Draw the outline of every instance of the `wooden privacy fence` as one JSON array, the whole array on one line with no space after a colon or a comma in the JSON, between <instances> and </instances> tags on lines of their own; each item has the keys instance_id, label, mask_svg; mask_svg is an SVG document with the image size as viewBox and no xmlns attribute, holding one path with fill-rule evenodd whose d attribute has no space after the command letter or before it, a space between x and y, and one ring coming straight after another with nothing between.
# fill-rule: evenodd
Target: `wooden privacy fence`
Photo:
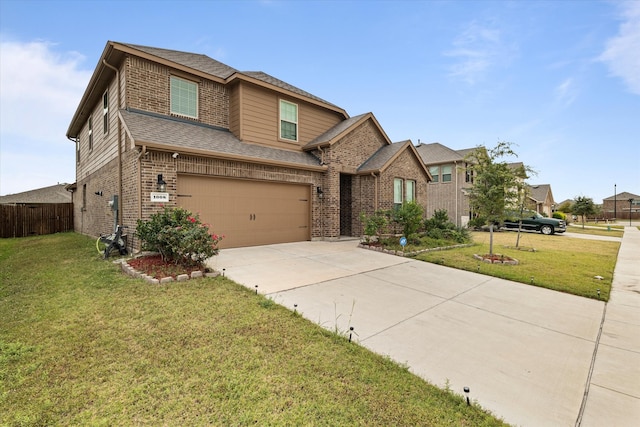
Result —
<instances>
[{"instance_id":1,"label":"wooden privacy fence","mask_svg":"<svg viewBox=\"0 0 640 427\"><path fill-rule=\"evenodd\" d=\"M0 237L4 238L51 234L73 230L73 203L47 204L28 204L0 205Z\"/></svg>"}]
</instances>

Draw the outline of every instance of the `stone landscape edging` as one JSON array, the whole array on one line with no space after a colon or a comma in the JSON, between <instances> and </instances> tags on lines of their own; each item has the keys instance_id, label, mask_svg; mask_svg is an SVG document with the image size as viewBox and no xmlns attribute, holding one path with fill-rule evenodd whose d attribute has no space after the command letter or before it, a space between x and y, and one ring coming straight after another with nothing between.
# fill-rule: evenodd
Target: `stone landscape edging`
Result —
<instances>
[{"instance_id":1,"label":"stone landscape edging","mask_svg":"<svg viewBox=\"0 0 640 427\"><path fill-rule=\"evenodd\" d=\"M404 257L412 257L418 255L422 253L438 251L446 250L451 249L461 248L473 246L475 244L464 244L441 247L433 248L429 248L416 251L408 251L386 249L381 246L373 246L364 244L361 242L358 247L365 249L389 254Z\"/></svg>"},{"instance_id":2,"label":"stone landscape edging","mask_svg":"<svg viewBox=\"0 0 640 427\"><path fill-rule=\"evenodd\" d=\"M125 260L121 260L120 264L122 272L130 276L143 279L151 284L167 284L175 281L179 282L205 277L216 277L220 275L220 273L216 271L210 272L194 271L189 274L181 274L176 276L176 279L170 276L159 279L141 272L135 269Z\"/></svg>"}]
</instances>

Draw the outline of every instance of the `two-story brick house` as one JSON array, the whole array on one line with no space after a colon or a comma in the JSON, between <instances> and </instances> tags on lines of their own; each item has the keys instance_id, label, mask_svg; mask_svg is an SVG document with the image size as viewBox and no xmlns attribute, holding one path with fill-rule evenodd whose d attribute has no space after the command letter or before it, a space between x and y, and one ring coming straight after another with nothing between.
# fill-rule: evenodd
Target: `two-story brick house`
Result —
<instances>
[{"instance_id":1,"label":"two-story brick house","mask_svg":"<svg viewBox=\"0 0 640 427\"><path fill-rule=\"evenodd\" d=\"M204 55L114 42L108 42L68 128L67 137L76 143L75 224L78 232L94 236L111 230L115 222L135 229L137 219L145 219L166 205L184 207L196 213L217 233L226 235L221 247L232 247L321 239L338 239L341 235L359 236L362 230L358 214L392 207L399 202L413 200L425 206L430 175L411 141L392 143L372 113L351 117L341 108L262 72L241 72Z\"/></svg>"},{"instance_id":2,"label":"two-story brick house","mask_svg":"<svg viewBox=\"0 0 640 427\"><path fill-rule=\"evenodd\" d=\"M455 150L438 143L431 143L427 144L419 144L416 148L433 178L427 186L427 216L431 217L436 210L446 210L449 216L450 221L459 226L465 226L468 222L472 215L466 190L473 185L473 176L465 159L475 148Z\"/></svg>"}]
</instances>

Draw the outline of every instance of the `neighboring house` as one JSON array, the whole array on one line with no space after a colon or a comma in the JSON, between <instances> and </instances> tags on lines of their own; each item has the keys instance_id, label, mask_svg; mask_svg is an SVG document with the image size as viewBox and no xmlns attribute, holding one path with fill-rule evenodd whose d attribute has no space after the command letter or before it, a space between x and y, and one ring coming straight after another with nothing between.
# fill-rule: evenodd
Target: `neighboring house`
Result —
<instances>
[{"instance_id":1,"label":"neighboring house","mask_svg":"<svg viewBox=\"0 0 640 427\"><path fill-rule=\"evenodd\" d=\"M217 233L226 235L220 247L246 246L362 235L359 213L391 208L396 204L411 200L426 206L429 174L411 141L392 143L372 113L350 117L342 108L262 72L241 72L204 55L114 42L108 42L68 128L67 137L76 143L76 191L74 196L77 231L94 236L111 230L116 222L128 226L131 234L138 219L145 219L165 206L181 206L194 212Z\"/></svg>"},{"instance_id":2,"label":"neighboring house","mask_svg":"<svg viewBox=\"0 0 640 427\"><path fill-rule=\"evenodd\" d=\"M540 214L551 218L555 209L555 204L550 184L541 184L539 185L527 185L528 195L528 203L531 208Z\"/></svg>"},{"instance_id":3,"label":"neighboring house","mask_svg":"<svg viewBox=\"0 0 640 427\"><path fill-rule=\"evenodd\" d=\"M51 186L32 190L19 193L0 196L0 204L49 204L72 203L72 193L66 190L67 184L59 184Z\"/></svg>"},{"instance_id":4,"label":"neighboring house","mask_svg":"<svg viewBox=\"0 0 640 427\"><path fill-rule=\"evenodd\" d=\"M614 195L604 199L603 198L602 211L604 218L609 219L631 219L640 219L640 196L629 192L623 192Z\"/></svg>"},{"instance_id":5,"label":"neighboring house","mask_svg":"<svg viewBox=\"0 0 640 427\"><path fill-rule=\"evenodd\" d=\"M0 238L8 238L49 234L73 230L73 214L72 195L67 184L59 184L51 186L4 196L0 196Z\"/></svg>"},{"instance_id":6,"label":"neighboring house","mask_svg":"<svg viewBox=\"0 0 640 427\"><path fill-rule=\"evenodd\" d=\"M465 226L471 217L468 197L465 190L473 185L473 177L464 158L476 149L474 148L459 150L454 150L439 143L430 143L428 144L419 144L416 148L432 177L431 181L427 186L426 212L428 217L432 216L436 210L446 210L449 216L450 221L459 226Z\"/></svg>"}]
</instances>

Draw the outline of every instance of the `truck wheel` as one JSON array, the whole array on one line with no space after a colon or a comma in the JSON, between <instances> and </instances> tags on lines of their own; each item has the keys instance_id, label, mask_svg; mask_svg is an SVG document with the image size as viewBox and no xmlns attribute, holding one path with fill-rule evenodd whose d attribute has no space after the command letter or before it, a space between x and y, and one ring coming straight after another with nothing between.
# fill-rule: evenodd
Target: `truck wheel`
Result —
<instances>
[{"instance_id":1,"label":"truck wheel","mask_svg":"<svg viewBox=\"0 0 640 427\"><path fill-rule=\"evenodd\" d=\"M554 230L552 226L548 225L544 225L540 227L540 232L545 235L550 235L554 233Z\"/></svg>"}]
</instances>

